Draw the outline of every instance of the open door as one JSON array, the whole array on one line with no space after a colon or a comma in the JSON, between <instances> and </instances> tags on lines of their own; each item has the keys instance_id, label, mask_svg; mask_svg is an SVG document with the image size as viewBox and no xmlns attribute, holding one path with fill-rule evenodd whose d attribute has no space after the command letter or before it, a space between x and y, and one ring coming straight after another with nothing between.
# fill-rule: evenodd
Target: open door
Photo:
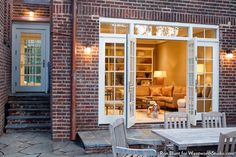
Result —
<instances>
[{"instance_id":1,"label":"open door","mask_svg":"<svg viewBox=\"0 0 236 157\"><path fill-rule=\"evenodd\" d=\"M135 120L136 106L136 38L133 37L129 35L127 35L126 40L126 80L126 97L125 101L126 107L126 124L127 128L128 128L135 124L136 118Z\"/></svg>"},{"instance_id":2,"label":"open door","mask_svg":"<svg viewBox=\"0 0 236 157\"><path fill-rule=\"evenodd\" d=\"M190 118L190 122L192 125L196 125L196 117L197 113L196 109L197 101L197 91L196 93L197 87L197 38L193 38L195 39L189 41L188 43L187 58L187 96L187 110L189 113Z\"/></svg>"}]
</instances>

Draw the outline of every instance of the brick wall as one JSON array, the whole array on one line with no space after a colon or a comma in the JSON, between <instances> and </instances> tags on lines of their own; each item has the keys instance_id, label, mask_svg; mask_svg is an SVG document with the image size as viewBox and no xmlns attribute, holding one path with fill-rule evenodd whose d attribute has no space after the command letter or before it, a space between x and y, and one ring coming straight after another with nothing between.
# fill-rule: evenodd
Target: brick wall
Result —
<instances>
[{"instance_id":1,"label":"brick wall","mask_svg":"<svg viewBox=\"0 0 236 157\"><path fill-rule=\"evenodd\" d=\"M68 138L70 134L70 105L71 99L70 101L71 96L70 87L71 87L70 82L71 77L70 76L71 70L70 72L71 66L71 39L72 27L71 6L70 1L66 0L54 0L53 3L52 13L53 11L52 21L53 25L52 26L52 53L53 51L51 63L52 61L51 77L52 81L51 82L52 90L51 88L52 109L51 107L52 115L52 130L54 139L61 138Z\"/></svg>"},{"instance_id":2,"label":"brick wall","mask_svg":"<svg viewBox=\"0 0 236 157\"><path fill-rule=\"evenodd\" d=\"M141 0L143 1L129 0L124 1L122 0L88 0L86 1L78 0L77 6L78 6L77 59L77 106L77 130L86 130L101 129L98 125L98 68L99 22L99 17L105 17L162 21L207 24L220 25L220 49L236 47L236 30L235 26L236 22L236 3L230 0L221 0L211 1L197 0L199 1L185 0L181 1L175 0L171 1L159 0ZM70 33L71 27L71 7L68 1L53 0L53 4L54 8L53 13L53 71L52 75L53 87L53 107L54 109L53 138L69 138L69 133L69 93L70 52L70 42L71 38L66 36ZM225 53L221 50L220 57L220 104L219 109L226 112L227 116L228 122L236 124L236 99L235 94L236 90L235 67L236 69L235 60L225 61ZM88 42L92 45L93 51L91 55L84 55L83 48ZM229 27L228 22L232 22ZM60 65L64 65L62 68Z\"/></svg>"},{"instance_id":3,"label":"brick wall","mask_svg":"<svg viewBox=\"0 0 236 157\"><path fill-rule=\"evenodd\" d=\"M50 5L48 4L38 4L24 3L24 1L22 0L14 0L13 11L13 19L16 19L20 17L20 18L23 17L28 17L29 15L29 11L34 11L34 17L37 18L49 18L50 16Z\"/></svg>"},{"instance_id":4,"label":"brick wall","mask_svg":"<svg viewBox=\"0 0 236 157\"><path fill-rule=\"evenodd\" d=\"M10 84L11 72L11 57L10 44L10 40L11 16L11 12L12 2L11 0L7 1L3 0L0 0L0 58L1 62L0 67L0 88L1 86L0 95L0 136L3 132L5 117L5 106L7 102L8 98L8 94L10 93L10 88L11 82Z\"/></svg>"}]
</instances>

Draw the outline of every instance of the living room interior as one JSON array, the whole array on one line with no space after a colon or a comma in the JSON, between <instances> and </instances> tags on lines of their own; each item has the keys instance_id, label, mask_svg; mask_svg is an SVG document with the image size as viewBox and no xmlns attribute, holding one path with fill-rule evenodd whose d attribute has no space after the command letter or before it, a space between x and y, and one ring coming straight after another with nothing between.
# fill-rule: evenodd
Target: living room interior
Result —
<instances>
[{"instance_id":1,"label":"living room interior","mask_svg":"<svg viewBox=\"0 0 236 157\"><path fill-rule=\"evenodd\" d=\"M137 39L136 52L136 123L149 123L164 122L164 113L176 111L186 112L187 64L187 40L167 40L145 39ZM125 82L124 84L125 76L125 51L124 44L118 43L117 44L111 43L106 43L105 64L105 107L104 114L108 116L113 115L124 115L124 98ZM212 110L212 79L213 69L212 65L213 61L213 51L212 47L202 46L197 46L197 63L195 71L197 74L197 112L208 112Z\"/></svg>"},{"instance_id":2,"label":"living room interior","mask_svg":"<svg viewBox=\"0 0 236 157\"><path fill-rule=\"evenodd\" d=\"M186 59L187 43L186 41L164 40L157 40L137 39L136 58L136 123L143 123L164 122L164 113L169 112L178 111L177 100L182 99L186 96Z\"/></svg>"}]
</instances>

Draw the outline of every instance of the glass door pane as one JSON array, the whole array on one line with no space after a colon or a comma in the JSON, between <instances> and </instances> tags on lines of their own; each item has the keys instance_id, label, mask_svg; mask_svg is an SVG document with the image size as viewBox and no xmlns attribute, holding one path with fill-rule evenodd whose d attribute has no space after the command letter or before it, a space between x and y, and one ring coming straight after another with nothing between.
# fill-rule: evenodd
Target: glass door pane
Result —
<instances>
[{"instance_id":1,"label":"glass door pane","mask_svg":"<svg viewBox=\"0 0 236 157\"><path fill-rule=\"evenodd\" d=\"M104 94L105 100L105 105L104 103L105 108L105 112L104 114L108 116L113 115L123 115L124 111L124 83L125 85L124 78L124 71L125 67L124 52L124 43L105 43L105 92L105 96Z\"/></svg>"},{"instance_id":2,"label":"glass door pane","mask_svg":"<svg viewBox=\"0 0 236 157\"><path fill-rule=\"evenodd\" d=\"M41 34L39 33L26 33L22 32L21 34L20 47L20 86L41 86L41 77L42 67L41 44L42 40L41 39Z\"/></svg>"},{"instance_id":3,"label":"glass door pane","mask_svg":"<svg viewBox=\"0 0 236 157\"><path fill-rule=\"evenodd\" d=\"M213 47L209 46L198 46L197 51L197 94L197 112L211 112L212 110L212 95L213 71Z\"/></svg>"}]
</instances>

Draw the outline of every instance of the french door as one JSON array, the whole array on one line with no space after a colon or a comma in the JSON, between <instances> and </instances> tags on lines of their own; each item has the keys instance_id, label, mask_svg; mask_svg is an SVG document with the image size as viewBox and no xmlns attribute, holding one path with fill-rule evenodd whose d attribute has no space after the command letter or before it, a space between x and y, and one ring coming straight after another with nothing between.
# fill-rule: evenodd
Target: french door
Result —
<instances>
[{"instance_id":1,"label":"french door","mask_svg":"<svg viewBox=\"0 0 236 157\"><path fill-rule=\"evenodd\" d=\"M13 24L13 29L12 40L13 38L12 49L12 89L13 93L16 92L47 92L48 88L48 73L49 51L49 26L47 25Z\"/></svg>"},{"instance_id":2,"label":"french door","mask_svg":"<svg viewBox=\"0 0 236 157\"><path fill-rule=\"evenodd\" d=\"M188 97L187 103L188 111L190 116L190 120L193 125L196 125L196 121L201 119L201 113L206 112L218 111L218 100L219 78L219 68L218 70L219 62L218 43L214 42L206 42L200 41L196 38L188 42L188 51L187 57L188 55L187 68L187 99Z\"/></svg>"},{"instance_id":3,"label":"french door","mask_svg":"<svg viewBox=\"0 0 236 157\"><path fill-rule=\"evenodd\" d=\"M132 126L135 122L135 116L136 102L135 104L136 97L135 93L136 79L136 44L136 40L127 35L127 38L100 38L99 53L99 124L105 124L113 122L116 118L125 118L126 126L128 127Z\"/></svg>"},{"instance_id":4,"label":"french door","mask_svg":"<svg viewBox=\"0 0 236 157\"><path fill-rule=\"evenodd\" d=\"M126 40L126 60L129 61L125 64L127 64L126 69L127 73L126 71L126 120L127 128L128 128L135 124L136 119L135 116L136 118L135 112L136 114L136 38L132 37L131 35L127 35Z\"/></svg>"}]
</instances>

